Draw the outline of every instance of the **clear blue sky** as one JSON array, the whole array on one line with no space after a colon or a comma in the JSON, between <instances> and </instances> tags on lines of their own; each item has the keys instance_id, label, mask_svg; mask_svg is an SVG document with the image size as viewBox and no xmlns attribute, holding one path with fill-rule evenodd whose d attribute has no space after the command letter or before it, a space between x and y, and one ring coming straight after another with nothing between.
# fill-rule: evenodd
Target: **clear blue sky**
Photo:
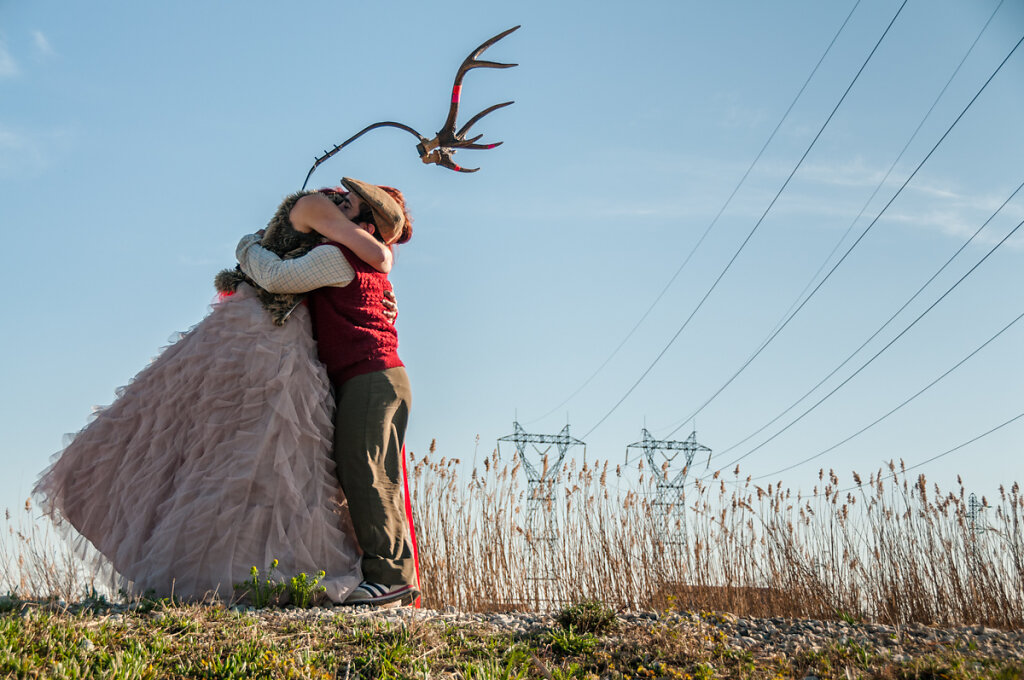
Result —
<instances>
[{"instance_id":1,"label":"clear blue sky","mask_svg":"<svg viewBox=\"0 0 1024 680\"><path fill-rule=\"evenodd\" d=\"M333 184L344 174L403 188L416 221L414 239L400 249L393 279L399 298L401 351L415 387L408 446L422 454L436 436L441 454L468 459L488 453L518 415L528 431L586 433L606 415L668 344L769 205L900 6L895 0L863 0L770 146L699 249L643 325L584 390L543 419L605 361L685 260L769 136L852 7L854 2L640 2L630 5L576 1L307 3L0 2L0 217L6 250L0 283L8 293L0 369L0 500L19 505L51 454L148 361L175 331L187 329L207 313L215 271L232 264L237 238L263 226L282 197L299 187L315 154L377 120L396 119L431 135L444 119L454 70L473 46L515 23L524 26L485 55L521 64L516 70L472 72L465 81L462 120L494 102L517 101L476 125L499 149L457 155L476 175L461 175L418 163L411 136L391 129L372 133L317 170L313 185ZM729 378L792 305L858 214L999 2L910 0L849 95L731 268L645 380L587 438L587 457L620 461L644 425L665 437ZM826 375L901 305L1024 180L1024 47L1008 63L838 270L782 334L696 418L698 441L720 452L760 427ZM744 471L765 474L819 452L869 423L937 377L1024 311L1024 239L1014 237L897 343L819 408L744 461ZM868 473L893 456L914 465L1024 412L1021 360L1024 320L936 386L873 429L829 454L782 475L788 486L810 488L819 465ZM841 254L882 209L1024 33L1024 2L1006 0L913 143L841 246ZM1024 419L921 470L945 488L961 473L969 488L989 495L1001 481L1020 479ZM941 294L1024 217L1022 191L931 287L825 388L846 377ZM771 429L717 461L726 463L776 430Z\"/></svg>"}]
</instances>

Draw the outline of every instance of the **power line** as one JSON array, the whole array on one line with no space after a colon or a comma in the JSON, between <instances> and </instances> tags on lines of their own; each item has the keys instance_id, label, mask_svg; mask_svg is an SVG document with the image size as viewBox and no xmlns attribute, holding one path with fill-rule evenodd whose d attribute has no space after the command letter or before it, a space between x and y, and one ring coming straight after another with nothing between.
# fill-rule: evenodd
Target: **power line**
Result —
<instances>
[{"instance_id":1,"label":"power line","mask_svg":"<svg viewBox=\"0 0 1024 680\"><path fill-rule=\"evenodd\" d=\"M782 429L753 449L725 466L727 468L758 450L787 430L851 380L878 357L883 352L900 338L984 261L1007 239L1020 228L1024 221L1016 227L958 281L909 325L855 372L830 392ZM1024 41L1023 35L949 127L946 131L871 224L876 222L902 191L971 107Z\"/></svg>"},{"instance_id":2,"label":"power line","mask_svg":"<svg viewBox=\"0 0 1024 680\"><path fill-rule=\"evenodd\" d=\"M801 299L822 271L877 195L922 128L972 52L1005 0L1000 1L939 93L936 97L910 137L881 180L862 207L860 211L818 269L790 307L766 338L733 375L693 412L679 422L678 426L665 436L671 436L698 415L730 385L761 353L801 310L832 275L850 253L860 242L877 221L877 217L868 226L861 235L803 301ZM741 444L762 431L795 406L795 404L757 431L742 441ZM843 366L841 365L830 374L811 390L811 393ZM881 331L892 319L891 317L875 334ZM807 397L806 393L797 403Z\"/></svg>"},{"instance_id":3,"label":"power line","mask_svg":"<svg viewBox=\"0 0 1024 680\"><path fill-rule=\"evenodd\" d=\"M859 69L851 82L783 184L720 274L688 317L666 345L636 381L616 403L584 436L585 438L604 422L629 396L646 377L673 344L707 300L749 242L804 161L854 86L906 5L908 0L904 0L881 36Z\"/></svg>"},{"instance_id":4,"label":"power line","mask_svg":"<svg viewBox=\"0 0 1024 680\"><path fill-rule=\"evenodd\" d=\"M1024 225L1024 220L1022 220L967 272L902 331L884 346L854 372L827 394L772 436L751 450L722 467L722 469L730 467L752 454L773 440L801 420L848 383L904 335L957 287L984 262L1004 243Z\"/></svg>"},{"instance_id":5,"label":"power line","mask_svg":"<svg viewBox=\"0 0 1024 680\"><path fill-rule=\"evenodd\" d=\"M1017 323L1024 317L1023 312L999 331L941 375L930 383L886 413L861 429L830 447L814 455L808 457L798 462L778 470L755 477L752 479L761 479L785 472L822 456L845 444L881 422L905 406L953 372L973 357Z\"/></svg>"},{"instance_id":6,"label":"power line","mask_svg":"<svg viewBox=\"0 0 1024 680\"><path fill-rule=\"evenodd\" d=\"M702 235L673 275L641 317L618 345L604 361L580 386L560 403L542 415L524 424L529 424L543 419L560 409L584 389L611 361L644 322L688 264L729 205L784 123L844 29L862 0L857 0L781 118L741 178Z\"/></svg>"},{"instance_id":7,"label":"power line","mask_svg":"<svg viewBox=\"0 0 1024 680\"><path fill-rule=\"evenodd\" d=\"M985 432L946 451L911 466L902 468L901 473L918 468L955 452L986 437L1024 417L1024 413L1021 413L998 425ZM839 490L835 493L846 493L861 488L860 485ZM896 479L898 475L894 474L884 479L888 480Z\"/></svg>"},{"instance_id":8,"label":"power line","mask_svg":"<svg viewBox=\"0 0 1024 680\"><path fill-rule=\"evenodd\" d=\"M766 424L740 441L726 448L716 455L721 456L737 448L772 425L793 409L824 384L856 356L911 304L974 240L985 228L1024 187L1024 181L1017 188L996 210L946 262L897 310L870 336L856 349L851 353L837 366L814 386Z\"/></svg>"}]
</instances>

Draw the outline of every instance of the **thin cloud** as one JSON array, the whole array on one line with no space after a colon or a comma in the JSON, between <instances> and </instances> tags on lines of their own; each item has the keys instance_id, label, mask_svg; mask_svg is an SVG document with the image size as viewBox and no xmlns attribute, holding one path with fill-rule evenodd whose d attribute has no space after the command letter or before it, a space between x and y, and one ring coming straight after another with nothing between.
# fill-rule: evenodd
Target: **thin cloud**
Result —
<instances>
[{"instance_id":1,"label":"thin cloud","mask_svg":"<svg viewBox=\"0 0 1024 680\"><path fill-rule=\"evenodd\" d=\"M951 236L968 236L976 230L979 225L969 220L959 213L947 210L932 209L912 212L890 212L885 215L885 219L890 222L899 223L920 228L930 228Z\"/></svg>"},{"instance_id":2,"label":"thin cloud","mask_svg":"<svg viewBox=\"0 0 1024 680\"><path fill-rule=\"evenodd\" d=\"M7 151L15 151L29 148L31 145L27 137L19 134L7 129L0 127L0 149Z\"/></svg>"},{"instance_id":3,"label":"thin cloud","mask_svg":"<svg viewBox=\"0 0 1024 680\"><path fill-rule=\"evenodd\" d=\"M954 182L921 181L916 179L907 186L899 200L903 207L894 206L882 218L894 222L937 231L948 236L961 237L969 235L1005 200L1005 196L970 193ZM809 164L801 168L801 178L818 184L840 188L848 188L877 186L886 174L881 169L872 167L859 157L845 162L826 164ZM778 208L782 213L791 210L793 205L799 205L802 212L840 213L829 208L836 199L797 194L789 196ZM899 187L905 179L898 169L886 179L881 194L872 202L878 207L891 197L890 191ZM1024 215L1024 207L1019 199L1001 210L1004 216L1018 220ZM1018 248L1020 241L1012 238L1007 244ZM869 208L865 216L874 217L873 209ZM978 241L985 243L987 236L982 235ZM848 206L859 205L857 199Z\"/></svg>"},{"instance_id":4,"label":"thin cloud","mask_svg":"<svg viewBox=\"0 0 1024 680\"><path fill-rule=\"evenodd\" d=\"M33 42L37 53L44 57L50 57L55 55L55 51L46 36L40 31L36 30L32 32Z\"/></svg>"},{"instance_id":5,"label":"thin cloud","mask_svg":"<svg viewBox=\"0 0 1024 680\"><path fill-rule=\"evenodd\" d=\"M0 41L0 78L9 78L17 76L19 73L18 65L8 51L3 41Z\"/></svg>"},{"instance_id":6,"label":"thin cloud","mask_svg":"<svg viewBox=\"0 0 1024 680\"><path fill-rule=\"evenodd\" d=\"M926 184L910 185L913 190L931 197L955 200L961 200L964 198L961 194L950 188Z\"/></svg>"},{"instance_id":7,"label":"thin cloud","mask_svg":"<svg viewBox=\"0 0 1024 680\"><path fill-rule=\"evenodd\" d=\"M590 200L567 201L563 198L544 207L547 214L577 219L636 218L690 219L705 220L716 214L728 192L747 167L742 163L670 153L629 151L630 163L644 167L649 171L685 178L685 191L670 192L640 205L631 204L614 205ZM786 190L767 216L771 222L790 215L813 219L813 223L825 228L846 227L860 212L871 191L884 179L886 168L859 155L828 163L805 163L796 177L797 182ZM880 219L956 238L968 237L1007 197L988 190L981 192L974 191L953 180L915 178ZM759 218L779 187L771 182L792 172L792 166L776 162L761 162L731 204L724 216L730 219ZM858 229L867 226L905 180L908 169L897 169L885 181L884 186L858 221ZM1001 210L1001 219L1018 221L1024 217L1024 196L1024 191L1015 201ZM1007 246L1020 248L1023 237L1009 240ZM980 235L979 242L986 243L987 235ZM611 148L613 155L621 150Z\"/></svg>"},{"instance_id":8,"label":"thin cloud","mask_svg":"<svg viewBox=\"0 0 1024 680\"><path fill-rule=\"evenodd\" d=\"M49 167L54 157L62 154L75 142L76 134L73 129L63 128L40 129L27 131L9 128L0 123L0 177L18 177L22 178L34 176Z\"/></svg>"},{"instance_id":9,"label":"thin cloud","mask_svg":"<svg viewBox=\"0 0 1024 680\"><path fill-rule=\"evenodd\" d=\"M7 176L23 175L25 173L33 173L41 169L45 164L43 156L39 148L30 138L0 126L0 177Z\"/></svg>"},{"instance_id":10,"label":"thin cloud","mask_svg":"<svg viewBox=\"0 0 1024 680\"><path fill-rule=\"evenodd\" d=\"M988 210L981 207L989 202L983 198L968 203L964 203L956 207L952 206L911 212L900 211L885 215L889 221L927 230L937 231L947 236L959 239L970 237L987 218L985 214ZM1001 240L1007 232L1007 222L1017 223L1024 218L1024 211L1020 207L1008 206L999 214L1002 219L998 219L977 236L976 243L984 245L993 245ZM1024 246L1024 236L1016 236L1006 240L1006 246L1016 250Z\"/></svg>"},{"instance_id":11,"label":"thin cloud","mask_svg":"<svg viewBox=\"0 0 1024 680\"><path fill-rule=\"evenodd\" d=\"M767 115L764 110L751 107L740 102L740 95L736 93L719 93L713 97L712 105L718 112L718 123L721 127L737 129L754 129L764 126Z\"/></svg>"},{"instance_id":12,"label":"thin cloud","mask_svg":"<svg viewBox=\"0 0 1024 680\"><path fill-rule=\"evenodd\" d=\"M824 164L812 164L802 167L800 177L806 180L830 186L843 187L876 187L885 176L885 172L879 168L873 168L860 159L855 159L844 163ZM950 209L976 210L981 211L992 210L999 206L1004 199L988 195L973 195L965 192L963 188L951 183L940 184L933 181L922 180L915 178L903 191L903 198L923 197L933 201L937 199ZM881 196L886 200L892 196L885 190L899 188L907 177L898 169L885 180Z\"/></svg>"},{"instance_id":13,"label":"thin cloud","mask_svg":"<svg viewBox=\"0 0 1024 680\"><path fill-rule=\"evenodd\" d=\"M798 177L804 180L832 186L846 187L877 186L885 176L885 171L878 168L870 167L862 158L856 158L845 162L827 163L807 163L801 166ZM781 165L776 169L779 174L788 174L787 166ZM891 175L888 183L894 183L895 179Z\"/></svg>"}]
</instances>

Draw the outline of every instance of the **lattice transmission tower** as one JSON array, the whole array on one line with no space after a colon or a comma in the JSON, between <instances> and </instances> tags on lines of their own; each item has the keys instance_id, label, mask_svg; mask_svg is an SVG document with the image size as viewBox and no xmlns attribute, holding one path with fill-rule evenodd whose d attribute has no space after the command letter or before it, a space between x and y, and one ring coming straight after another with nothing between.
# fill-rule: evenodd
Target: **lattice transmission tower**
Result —
<instances>
[{"instance_id":1,"label":"lattice transmission tower","mask_svg":"<svg viewBox=\"0 0 1024 680\"><path fill-rule=\"evenodd\" d=\"M972 492L969 496L968 501L968 520L970 531L973 537L984 531L983 527L980 522L980 512L984 509L976 494Z\"/></svg>"},{"instance_id":2,"label":"lattice transmission tower","mask_svg":"<svg viewBox=\"0 0 1024 680\"><path fill-rule=\"evenodd\" d=\"M685 441L656 440L647 429L643 427L641 440L627 446L627 457L630 449L641 449L649 465L654 479L655 494L651 504L653 509L663 516L661 541L664 545L685 548L688 540L685 517L685 497L684 490L687 474L696 455L706 453L710 456L712 449L697 442L695 430ZM683 460L679 461L680 454Z\"/></svg>"},{"instance_id":3,"label":"lattice transmission tower","mask_svg":"<svg viewBox=\"0 0 1024 680\"><path fill-rule=\"evenodd\" d=\"M985 510L984 506L978 499L977 495L972 492L968 498L968 508L967 515L971 555L975 565L978 563L978 548L977 544L984 532L984 519L980 514Z\"/></svg>"},{"instance_id":4,"label":"lattice transmission tower","mask_svg":"<svg viewBox=\"0 0 1024 680\"><path fill-rule=\"evenodd\" d=\"M527 571L525 578L534 583L537 603L555 604L564 594L559 587L558 549L559 529L556 504L555 481L568 452L572 447L583 446L585 456L585 443L569 434L568 424L556 435L526 433L516 420L513 434L498 438L499 455L501 442L511 442L527 476L527 497L525 531L527 554ZM550 455L553 447L557 452L557 456Z\"/></svg>"}]
</instances>

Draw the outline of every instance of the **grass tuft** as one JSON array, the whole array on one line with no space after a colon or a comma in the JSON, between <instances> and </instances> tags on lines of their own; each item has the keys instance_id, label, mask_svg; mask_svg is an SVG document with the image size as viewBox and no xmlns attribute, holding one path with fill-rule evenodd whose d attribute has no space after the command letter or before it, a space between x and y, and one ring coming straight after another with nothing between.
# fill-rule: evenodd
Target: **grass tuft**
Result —
<instances>
[{"instance_id":1,"label":"grass tuft","mask_svg":"<svg viewBox=\"0 0 1024 680\"><path fill-rule=\"evenodd\" d=\"M615 611L598 600L584 600L565 607L555 616L558 624L567 629L573 628L577 631L584 633L591 633L598 634L607 632L615 628L617 623Z\"/></svg>"}]
</instances>

